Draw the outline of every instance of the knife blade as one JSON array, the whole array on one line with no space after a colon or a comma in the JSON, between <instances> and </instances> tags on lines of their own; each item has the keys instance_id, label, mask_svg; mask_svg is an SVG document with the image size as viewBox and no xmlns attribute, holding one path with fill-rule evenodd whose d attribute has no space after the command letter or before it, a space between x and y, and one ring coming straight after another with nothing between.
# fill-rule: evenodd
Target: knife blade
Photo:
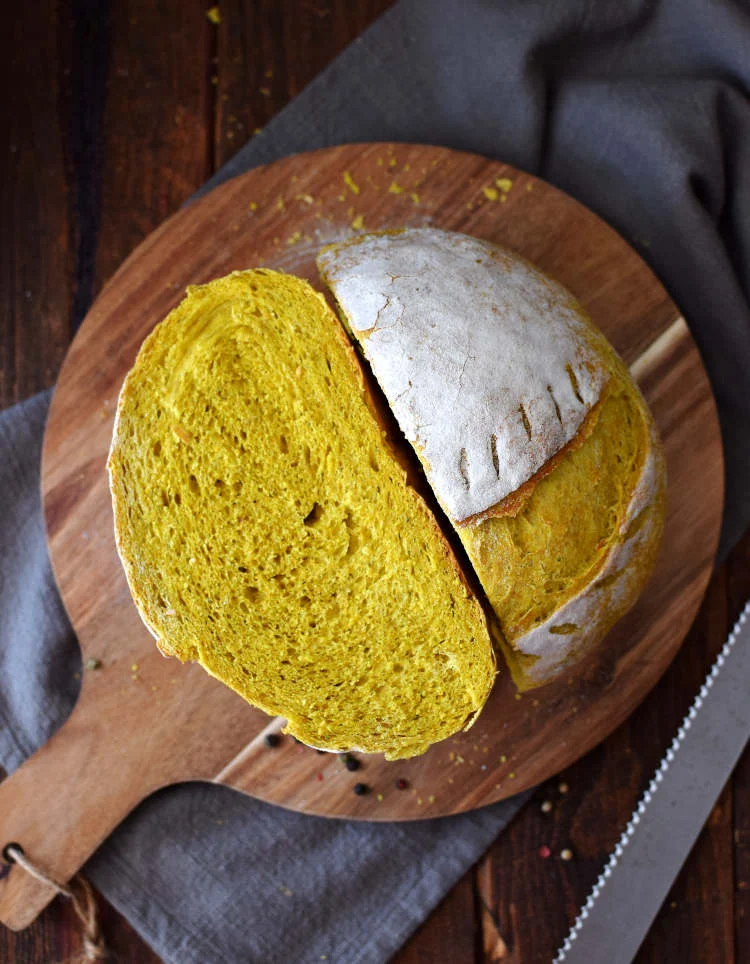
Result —
<instances>
[{"instance_id":1,"label":"knife blade","mask_svg":"<svg viewBox=\"0 0 750 964\"><path fill-rule=\"evenodd\" d=\"M554 960L554 964L630 964L640 946L750 737L750 604L749 600L720 652L628 824Z\"/></svg>"}]
</instances>

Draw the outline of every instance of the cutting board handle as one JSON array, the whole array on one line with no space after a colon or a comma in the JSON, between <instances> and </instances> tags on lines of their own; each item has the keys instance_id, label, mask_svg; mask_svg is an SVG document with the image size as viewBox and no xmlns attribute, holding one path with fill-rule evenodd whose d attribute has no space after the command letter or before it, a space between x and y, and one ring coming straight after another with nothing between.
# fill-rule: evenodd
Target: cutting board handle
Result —
<instances>
[{"instance_id":1,"label":"cutting board handle","mask_svg":"<svg viewBox=\"0 0 750 964\"><path fill-rule=\"evenodd\" d=\"M83 690L71 717L46 744L0 785L0 851L12 842L19 845L30 861L55 880L65 884L76 874L99 845L140 801L157 787L150 785L148 768L144 767L140 743L124 732L133 725L132 715L122 706L112 706L111 695L105 718L97 712L96 685L85 686ZM56 895L56 889L34 878L18 865L0 859L0 921L15 931L29 925ZM123 733L122 741L113 740L113 722L117 718Z\"/></svg>"}]
</instances>

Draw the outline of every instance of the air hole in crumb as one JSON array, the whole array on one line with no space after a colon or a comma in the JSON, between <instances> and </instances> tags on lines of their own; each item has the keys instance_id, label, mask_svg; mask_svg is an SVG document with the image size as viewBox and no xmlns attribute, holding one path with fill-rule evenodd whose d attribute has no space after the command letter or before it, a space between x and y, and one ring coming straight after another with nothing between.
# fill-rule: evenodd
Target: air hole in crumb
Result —
<instances>
[{"instance_id":1,"label":"air hole in crumb","mask_svg":"<svg viewBox=\"0 0 750 964\"><path fill-rule=\"evenodd\" d=\"M288 453L288 443L286 437L282 434L279 439L279 443L280 453L284 454Z\"/></svg>"},{"instance_id":2,"label":"air hole in crumb","mask_svg":"<svg viewBox=\"0 0 750 964\"><path fill-rule=\"evenodd\" d=\"M153 446L152 450L155 457L160 457L162 448L160 441L156 441Z\"/></svg>"},{"instance_id":3,"label":"air hole in crumb","mask_svg":"<svg viewBox=\"0 0 750 964\"><path fill-rule=\"evenodd\" d=\"M256 601L260 595L260 591L257 587L249 586L244 588L244 593L248 600L252 601Z\"/></svg>"},{"instance_id":4,"label":"air hole in crumb","mask_svg":"<svg viewBox=\"0 0 750 964\"><path fill-rule=\"evenodd\" d=\"M379 472L379 464L376 457L375 453L371 450L369 454L369 462L370 466L375 472Z\"/></svg>"},{"instance_id":5,"label":"air hole in crumb","mask_svg":"<svg viewBox=\"0 0 750 964\"><path fill-rule=\"evenodd\" d=\"M246 567L242 566L238 566L237 568L239 572L246 573L248 572L248 569Z\"/></svg>"},{"instance_id":6,"label":"air hole in crumb","mask_svg":"<svg viewBox=\"0 0 750 964\"><path fill-rule=\"evenodd\" d=\"M564 623L550 628L549 633L559 635L568 635L577 632L579 627L573 623Z\"/></svg>"},{"instance_id":7,"label":"air hole in crumb","mask_svg":"<svg viewBox=\"0 0 750 964\"><path fill-rule=\"evenodd\" d=\"M306 527L314 527L319 521L323 514L324 508L317 502L312 504L313 505L310 511L304 519L303 522Z\"/></svg>"},{"instance_id":8,"label":"air hole in crumb","mask_svg":"<svg viewBox=\"0 0 750 964\"><path fill-rule=\"evenodd\" d=\"M162 489L161 494L161 499L162 505L166 507L167 506L169 505L169 497L166 491Z\"/></svg>"},{"instance_id":9,"label":"air hole in crumb","mask_svg":"<svg viewBox=\"0 0 750 964\"><path fill-rule=\"evenodd\" d=\"M493 467L497 477L500 478L499 465L499 459L497 445L497 436L493 433L490 438L490 443Z\"/></svg>"},{"instance_id":10,"label":"air hole in crumb","mask_svg":"<svg viewBox=\"0 0 750 964\"><path fill-rule=\"evenodd\" d=\"M181 505L181 496L180 492L176 492L174 495L174 501L177 506Z\"/></svg>"},{"instance_id":11,"label":"air hole in crumb","mask_svg":"<svg viewBox=\"0 0 750 964\"><path fill-rule=\"evenodd\" d=\"M300 597L299 603L300 601L300 606L304 607L308 607L311 602L310 596L304 595Z\"/></svg>"},{"instance_id":12,"label":"air hole in crumb","mask_svg":"<svg viewBox=\"0 0 750 964\"><path fill-rule=\"evenodd\" d=\"M200 494L200 486L195 475L191 474L189 477L189 487L192 493L196 494Z\"/></svg>"}]
</instances>

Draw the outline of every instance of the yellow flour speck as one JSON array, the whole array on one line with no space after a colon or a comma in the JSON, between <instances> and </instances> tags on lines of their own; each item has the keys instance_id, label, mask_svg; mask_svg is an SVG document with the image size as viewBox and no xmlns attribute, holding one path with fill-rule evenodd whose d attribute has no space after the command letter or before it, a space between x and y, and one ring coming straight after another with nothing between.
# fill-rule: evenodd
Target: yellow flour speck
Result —
<instances>
[{"instance_id":1,"label":"yellow flour speck","mask_svg":"<svg viewBox=\"0 0 750 964\"><path fill-rule=\"evenodd\" d=\"M395 194L400 194L404 192L404 188L399 185L395 181L390 184L388 189L388 193Z\"/></svg>"},{"instance_id":2,"label":"yellow flour speck","mask_svg":"<svg viewBox=\"0 0 750 964\"><path fill-rule=\"evenodd\" d=\"M351 225L353 229L358 230L362 230L364 227L364 222L363 215L359 213L354 219Z\"/></svg>"},{"instance_id":3,"label":"yellow flour speck","mask_svg":"<svg viewBox=\"0 0 750 964\"><path fill-rule=\"evenodd\" d=\"M513 185L512 179L508 178L499 178L494 182L500 190L504 193L508 193L511 189Z\"/></svg>"},{"instance_id":4,"label":"yellow flour speck","mask_svg":"<svg viewBox=\"0 0 750 964\"><path fill-rule=\"evenodd\" d=\"M343 175L343 179L347 186L353 194L358 195L360 194L360 189L354 180L350 172L346 170Z\"/></svg>"},{"instance_id":5,"label":"yellow flour speck","mask_svg":"<svg viewBox=\"0 0 750 964\"><path fill-rule=\"evenodd\" d=\"M213 24L218 26L221 22L221 16L220 11L218 6L213 6L206 11L206 18Z\"/></svg>"},{"instance_id":6,"label":"yellow flour speck","mask_svg":"<svg viewBox=\"0 0 750 964\"><path fill-rule=\"evenodd\" d=\"M484 195L488 200L493 201L497 200L498 196L498 192L495 188L489 187L485 187L482 189Z\"/></svg>"}]
</instances>

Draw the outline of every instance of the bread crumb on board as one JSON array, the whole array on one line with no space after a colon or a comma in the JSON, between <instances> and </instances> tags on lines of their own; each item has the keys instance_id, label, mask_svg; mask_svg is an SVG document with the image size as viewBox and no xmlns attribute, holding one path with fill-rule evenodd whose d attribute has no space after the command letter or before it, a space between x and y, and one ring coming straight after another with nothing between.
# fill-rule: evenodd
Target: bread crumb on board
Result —
<instances>
[{"instance_id":1,"label":"bread crumb on board","mask_svg":"<svg viewBox=\"0 0 750 964\"><path fill-rule=\"evenodd\" d=\"M360 195L360 188L354 180L350 172L348 170L343 173L343 179L345 183L351 192L355 195Z\"/></svg>"}]
</instances>

